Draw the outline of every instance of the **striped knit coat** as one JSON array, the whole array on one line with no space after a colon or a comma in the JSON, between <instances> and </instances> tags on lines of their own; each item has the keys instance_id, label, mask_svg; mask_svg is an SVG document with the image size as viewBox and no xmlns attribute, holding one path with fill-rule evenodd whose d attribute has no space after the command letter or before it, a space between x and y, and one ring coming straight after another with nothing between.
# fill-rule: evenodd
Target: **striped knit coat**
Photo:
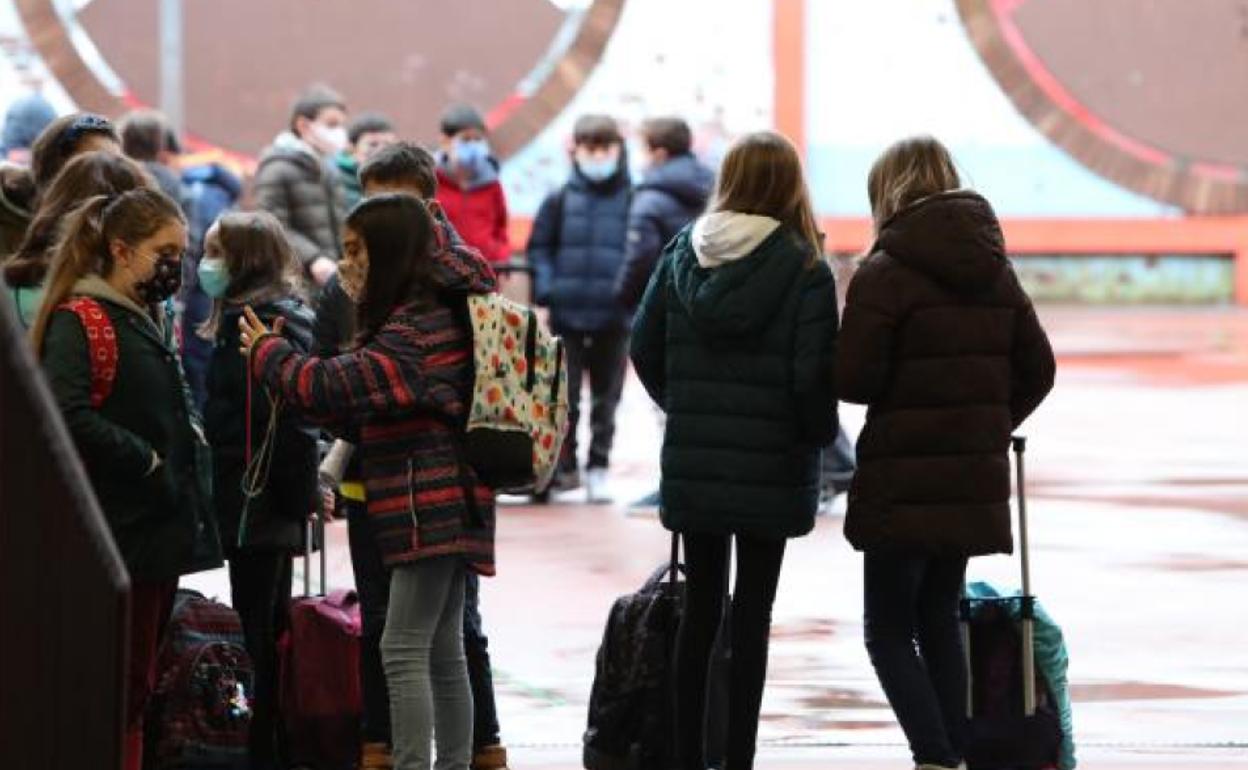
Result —
<instances>
[{"instance_id":1,"label":"striped knit coat","mask_svg":"<svg viewBox=\"0 0 1248 770\"><path fill-rule=\"evenodd\" d=\"M469 293L487 293L495 290L495 274L473 248L448 245L435 254L435 278L442 288L441 302L431 308L414 305L398 308L376 336L364 348L331 359L302 356L280 337L264 337L253 351L253 371L257 378L295 409L323 422L360 426L359 451L367 494L367 511L385 563L390 566L446 555L461 556L472 570L484 575L494 575L494 496L462 458L462 436L471 402L474 376L471 333L464 304Z\"/></svg>"}]
</instances>

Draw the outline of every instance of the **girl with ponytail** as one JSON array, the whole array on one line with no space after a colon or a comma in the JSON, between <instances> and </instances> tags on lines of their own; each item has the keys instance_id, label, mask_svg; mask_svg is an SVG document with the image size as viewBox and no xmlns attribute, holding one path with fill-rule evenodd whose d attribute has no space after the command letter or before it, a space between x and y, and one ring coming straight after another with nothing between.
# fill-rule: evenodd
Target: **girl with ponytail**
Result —
<instances>
[{"instance_id":1,"label":"girl with ponytail","mask_svg":"<svg viewBox=\"0 0 1248 770\"><path fill-rule=\"evenodd\" d=\"M175 350L171 348L149 309L177 291L181 273L181 257L187 242L186 224L177 204L156 189L138 188L113 196L88 198L67 218L47 276L45 297L31 332L33 343L131 579L130 655L124 768L140 770L142 762L142 714L155 677L156 653L180 575L220 566L220 544L211 507L208 451L195 417Z\"/></svg>"}]
</instances>

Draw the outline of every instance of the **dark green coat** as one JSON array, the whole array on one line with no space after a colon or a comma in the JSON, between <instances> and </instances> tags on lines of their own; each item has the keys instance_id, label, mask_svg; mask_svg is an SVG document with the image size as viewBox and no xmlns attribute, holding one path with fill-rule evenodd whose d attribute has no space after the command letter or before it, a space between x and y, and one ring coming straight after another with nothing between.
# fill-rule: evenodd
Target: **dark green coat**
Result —
<instances>
[{"instance_id":1,"label":"dark green coat","mask_svg":"<svg viewBox=\"0 0 1248 770\"><path fill-rule=\"evenodd\" d=\"M662 453L662 521L668 529L681 532L742 534L773 539L801 536L812 530L818 499L821 449L834 439L837 423L832 371L837 323L835 284L829 267L821 261L810 267L807 249L788 228L780 227L744 258L713 269L699 267L687 227L668 245L635 317L630 353L640 379L668 417Z\"/></svg>"},{"instance_id":2,"label":"dark green coat","mask_svg":"<svg viewBox=\"0 0 1248 770\"><path fill-rule=\"evenodd\" d=\"M176 353L166 343L156 325L136 307L117 296L98 279L79 284L77 293L93 295L108 314L118 338L118 368L112 393L98 410L90 406L91 370L86 336L79 318L70 311L54 312L45 340L42 362L52 391L58 403L132 579L142 581L168 580L221 565L220 543L211 504L211 473L209 451L194 417L189 394ZM162 466L151 472L153 451L162 459Z\"/></svg>"}]
</instances>

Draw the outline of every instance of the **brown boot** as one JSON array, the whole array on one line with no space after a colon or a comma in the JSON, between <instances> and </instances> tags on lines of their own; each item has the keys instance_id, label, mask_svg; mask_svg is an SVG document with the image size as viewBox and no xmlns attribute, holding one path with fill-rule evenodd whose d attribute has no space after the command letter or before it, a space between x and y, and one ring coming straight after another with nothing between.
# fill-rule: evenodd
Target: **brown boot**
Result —
<instances>
[{"instance_id":1,"label":"brown boot","mask_svg":"<svg viewBox=\"0 0 1248 770\"><path fill-rule=\"evenodd\" d=\"M471 766L472 770L509 770L506 749L500 745L483 747L475 753Z\"/></svg>"},{"instance_id":2,"label":"brown boot","mask_svg":"<svg viewBox=\"0 0 1248 770\"><path fill-rule=\"evenodd\" d=\"M393 760L390 748L386 743L363 743L359 766L359 770L393 770Z\"/></svg>"}]
</instances>

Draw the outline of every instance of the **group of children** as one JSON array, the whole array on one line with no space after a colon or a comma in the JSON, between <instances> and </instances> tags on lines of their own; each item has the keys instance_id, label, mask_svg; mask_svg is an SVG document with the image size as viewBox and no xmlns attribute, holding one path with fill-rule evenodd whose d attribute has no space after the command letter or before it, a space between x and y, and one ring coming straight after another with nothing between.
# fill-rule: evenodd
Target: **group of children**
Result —
<instances>
[{"instance_id":1,"label":"group of children","mask_svg":"<svg viewBox=\"0 0 1248 770\"><path fill-rule=\"evenodd\" d=\"M494 575L494 492L478 480L460 447L475 375L467 297L498 290L492 263L508 257L505 207L479 115L460 107L446 112L439 155L396 137L375 115L347 130L341 98L316 92L302 99L256 173L258 212L226 213L199 235L193 282L209 301L203 321L177 335L170 300L181 292L192 235L186 212L123 149L110 122L81 114L54 121L31 149L35 213L5 271L6 284L31 323L30 337L132 579L125 767L142 766L143 709L155 677L156 652L180 576L229 562L232 592L256 671L249 754L252 768L281 767L275 642L291 592L291 562L310 516L339 506L324 493L327 472L346 516L363 618L364 768L420 769L437 768L505 768L478 602L478 577ZM798 154L786 138L766 130L739 138L714 176L692 158L688 126L671 118L644 124L648 172L634 187L621 130L609 116L589 115L574 126L571 179L541 204L528 249L535 273L534 295L566 342L572 383L588 372L594 399L586 479L591 499L600 499L627 359L667 419L662 456L662 523L684 540L688 601L675 650L676 741L681 767L703 769L707 674L733 544L739 559L732 608L727 767L752 768L773 604L787 540L811 531L819 498L820 452L836 435L838 398L870 404L846 526L852 544L865 552L868 650L921 768L956 768L962 758L965 679L954 609L967 557L1010 548L1005 449L1010 434L1053 385L1053 352L1005 256L1000 230L986 200L963 189L945 148L925 137L894 145L876 162L868 186L878 239L850 288L843 321ZM209 345L200 414L179 360L189 338ZM359 201L343 216L346 191L333 170L356 162ZM318 468L318 436L332 435L341 473ZM573 439L562 482L576 473Z\"/></svg>"}]
</instances>

